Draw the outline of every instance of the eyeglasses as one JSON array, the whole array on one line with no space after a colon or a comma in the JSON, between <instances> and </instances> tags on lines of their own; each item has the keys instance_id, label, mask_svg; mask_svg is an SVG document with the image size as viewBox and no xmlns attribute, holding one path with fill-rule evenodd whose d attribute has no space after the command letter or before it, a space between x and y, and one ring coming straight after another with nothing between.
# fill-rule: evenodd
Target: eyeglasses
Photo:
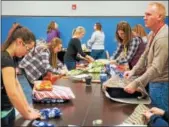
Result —
<instances>
[{"instance_id":1,"label":"eyeglasses","mask_svg":"<svg viewBox=\"0 0 169 127\"><path fill-rule=\"evenodd\" d=\"M31 50L31 48L30 48L23 42L24 47L26 48L27 52L30 52Z\"/></svg>"}]
</instances>

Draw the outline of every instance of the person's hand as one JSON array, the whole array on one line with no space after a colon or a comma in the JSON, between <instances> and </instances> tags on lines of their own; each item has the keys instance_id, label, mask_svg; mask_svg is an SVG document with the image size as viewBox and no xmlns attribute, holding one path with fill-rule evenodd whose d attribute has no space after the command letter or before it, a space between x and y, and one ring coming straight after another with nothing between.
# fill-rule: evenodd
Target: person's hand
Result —
<instances>
[{"instance_id":1,"label":"person's hand","mask_svg":"<svg viewBox=\"0 0 169 127\"><path fill-rule=\"evenodd\" d=\"M149 111L145 111L143 114L146 118L148 121L149 121L152 115L154 115L151 111L150 113L150 109Z\"/></svg>"},{"instance_id":2,"label":"person's hand","mask_svg":"<svg viewBox=\"0 0 169 127\"><path fill-rule=\"evenodd\" d=\"M124 78L129 79L134 75L133 71L125 71L124 74Z\"/></svg>"},{"instance_id":3,"label":"person's hand","mask_svg":"<svg viewBox=\"0 0 169 127\"><path fill-rule=\"evenodd\" d=\"M110 64L117 64L116 60L110 60Z\"/></svg>"},{"instance_id":4,"label":"person's hand","mask_svg":"<svg viewBox=\"0 0 169 127\"><path fill-rule=\"evenodd\" d=\"M92 56L87 56L87 59L89 63L92 62L94 62L94 58L90 57Z\"/></svg>"},{"instance_id":5,"label":"person's hand","mask_svg":"<svg viewBox=\"0 0 169 127\"><path fill-rule=\"evenodd\" d=\"M27 120L34 120L38 118L40 118L40 113L38 112L30 112L28 117Z\"/></svg>"},{"instance_id":6,"label":"person's hand","mask_svg":"<svg viewBox=\"0 0 169 127\"><path fill-rule=\"evenodd\" d=\"M33 120L39 118L40 118L40 112L39 111L34 109L30 107L28 110L29 110L29 113L27 117L24 118L28 120Z\"/></svg>"},{"instance_id":7,"label":"person's hand","mask_svg":"<svg viewBox=\"0 0 169 127\"><path fill-rule=\"evenodd\" d=\"M60 75L66 75L67 73L67 71L65 70L60 70Z\"/></svg>"},{"instance_id":8,"label":"person's hand","mask_svg":"<svg viewBox=\"0 0 169 127\"><path fill-rule=\"evenodd\" d=\"M30 113L31 112L35 112L33 111L38 112L40 111L38 109L34 109L31 105L29 108Z\"/></svg>"},{"instance_id":9,"label":"person's hand","mask_svg":"<svg viewBox=\"0 0 169 127\"><path fill-rule=\"evenodd\" d=\"M136 85L134 81L128 84L128 85L124 87L124 91L125 91L130 94L132 94L136 91L139 90Z\"/></svg>"},{"instance_id":10,"label":"person's hand","mask_svg":"<svg viewBox=\"0 0 169 127\"><path fill-rule=\"evenodd\" d=\"M150 113L151 112L154 114L162 116L164 115L165 111L159 108L155 107L154 107L150 109Z\"/></svg>"}]
</instances>

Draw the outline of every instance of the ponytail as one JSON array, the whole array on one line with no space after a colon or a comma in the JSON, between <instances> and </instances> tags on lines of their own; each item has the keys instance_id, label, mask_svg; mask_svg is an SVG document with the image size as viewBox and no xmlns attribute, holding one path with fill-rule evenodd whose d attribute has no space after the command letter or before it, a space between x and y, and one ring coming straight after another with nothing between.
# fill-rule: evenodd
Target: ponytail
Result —
<instances>
[{"instance_id":1,"label":"ponytail","mask_svg":"<svg viewBox=\"0 0 169 127\"><path fill-rule=\"evenodd\" d=\"M8 39L15 30L18 26L20 26L18 23L14 23L8 34L8 38L7 36Z\"/></svg>"},{"instance_id":2,"label":"ponytail","mask_svg":"<svg viewBox=\"0 0 169 127\"><path fill-rule=\"evenodd\" d=\"M30 44L32 41L35 42L36 42L36 39L34 35L30 30L25 27L22 26L18 24L15 24L11 29L8 35L7 39L3 45L2 46L2 51L5 51L17 38L21 38L26 44Z\"/></svg>"},{"instance_id":3,"label":"ponytail","mask_svg":"<svg viewBox=\"0 0 169 127\"><path fill-rule=\"evenodd\" d=\"M72 36L75 34L76 30L76 29L75 27L72 31Z\"/></svg>"},{"instance_id":4,"label":"ponytail","mask_svg":"<svg viewBox=\"0 0 169 127\"><path fill-rule=\"evenodd\" d=\"M3 45L2 46L2 51L5 51L9 46L12 42L12 35L16 29L17 29L22 26L18 25L20 24L16 24L13 26L12 27L9 32L8 35L7 39Z\"/></svg>"}]
</instances>

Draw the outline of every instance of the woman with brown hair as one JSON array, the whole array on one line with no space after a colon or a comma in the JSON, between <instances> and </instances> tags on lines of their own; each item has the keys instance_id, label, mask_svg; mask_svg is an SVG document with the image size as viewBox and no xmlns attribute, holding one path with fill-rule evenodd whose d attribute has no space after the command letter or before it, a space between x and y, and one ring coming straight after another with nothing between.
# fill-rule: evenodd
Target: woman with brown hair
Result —
<instances>
[{"instance_id":1,"label":"woman with brown hair","mask_svg":"<svg viewBox=\"0 0 169 127\"><path fill-rule=\"evenodd\" d=\"M134 36L136 37L140 37L142 39L144 43L147 43L148 38L147 37L147 32L146 34L144 27L140 24L138 24L134 26L132 30Z\"/></svg>"},{"instance_id":2,"label":"woman with brown hair","mask_svg":"<svg viewBox=\"0 0 169 127\"><path fill-rule=\"evenodd\" d=\"M47 40L45 41L49 42L55 37L61 38L60 37L60 32L58 28L58 24L54 21L51 21L49 25L48 24L47 33Z\"/></svg>"},{"instance_id":3,"label":"woman with brown hair","mask_svg":"<svg viewBox=\"0 0 169 127\"><path fill-rule=\"evenodd\" d=\"M95 30L92 35L90 39L88 40L87 45L88 47L92 49L91 54L91 56L95 59L105 59L106 57L105 50L104 52L105 48L104 43L105 37L104 32L102 30L102 25L100 23L96 23L94 26L94 30Z\"/></svg>"},{"instance_id":4,"label":"woman with brown hair","mask_svg":"<svg viewBox=\"0 0 169 127\"><path fill-rule=\"evenodd\" d=\"M116 51L111 58L111 63L118 64L128 64L130 69L135 65L143 52L145 48L145 46L142 42L142 41L139 37L135 37L132 35L132 31L130 26L126 21L122 21L117 25L116 32L116 38L118 42L118 47Z\"/></svg>"},{"instance_id":5,"label":"woman with brown hair","mask_svg":"<svg viewBox=\"0 0 169 127\"><path fill-rule=\"evenodd\" d=\"M40 113L39 113L32 108L30 106L27 101L20 84L17 78L17 76L15 72L15 62L13 59L14 55L16 57L21 57L28 53L34 46L35 44L35 37L33 33L31 31L24 27L17 24L11 29L10 34L2 47L1 54L1 69L2 67L1 74L1 101L1 126L4 127L12 127L14 126L15 116L15 111L14 106L25 119L32 120L36 119L40 117Z\"/></svg>"},{"instance_id":6,"label":"woman with brown hair","mask_svg":"<svg viewBox=\"0 0 169 127\"><path fill-rule=\"evenodd\" d=\"M20 62L19 67L24 69L25 72L28 80L29 82L32 86L33 88L34 81L42 78L47 72L51 72L57 74L63 75L66 74L66 70L64 69L62 64L57 58L57 54L62 48L62 43L60 39L58 38L53 38L50 44L40 44L35 47L34 51L32 51L24 57L22 61Z\"/></svg>"}]
</instances>

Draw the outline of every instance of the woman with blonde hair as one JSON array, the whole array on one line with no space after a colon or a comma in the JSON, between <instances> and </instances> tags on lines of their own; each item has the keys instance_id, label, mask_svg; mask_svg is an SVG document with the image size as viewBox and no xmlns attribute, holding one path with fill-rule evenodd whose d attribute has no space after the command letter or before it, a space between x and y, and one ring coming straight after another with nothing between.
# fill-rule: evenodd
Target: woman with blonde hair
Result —
<instances>
[{"instance_id":1,"label":"woman with blonde hair","mask_svg":"<svg viewBox=\"0 0 169 127\"><path fill-rule=\"evenodd\" d=\"M55 37L61 38L60 37L60 32L58 28L58 24L54 21L51 21L49 25L48 24L47 33L47 40L45 41L49 42Z\"/></svg>"},{"instance_id":2,"label":"woman with blonde hair","mask_svg":"<svg viewBox=\"0 0 169 127\"><path fill-rule=\"evenodd\" d=\"M34 81L40 79L44 76L45 76L47 72L51 72L57 74L63 75L67 72L65 71L67 70L63 69L63 65L57 58L57 53L61 51L62 47L62 43L60 39L58 38L53 38L50 44L40 44L36 46L34 50L33 50L23 58L19 65L20 68L24 69L24 70L26 74L27 78L31 85L33 85Z\"/></svg>"},{"instance_id":3,"label":"woman with blonde hair","mask_svg":"<svg viewBox=\"0 0 169 127\"><path fill-rule=\"evenodd\" d=\"M147 32L146 34L144 27L140 24L138 24L134 26L132 30L134 36L137 37L137 36L142 38L143 42L146 43L147 43L148 38L147 37Z\"/></svg>"},{"instance_id":4,"label":"woman with blonde hair","mask_svg":"<svg viewBox=\"0 0 169 127\"><path fill-rule=\"evenodd\" d=\"M24 27L18 24L14 26L13 26L7 39L5 43L3 44L1 52L1 126L4 127L12 127L14 126L15 118L15 107L23 117L28 120L32 120L36 119L40 117L40 113L34 110L28 103L24 93L22 89L21 85L18 80L15 71L15 65L14 56L17 57L22 57L28 53L34 46L35 44L35 40L36 40L34 35L31 31Z\"/></svg>"},{"instance_id":5,"label":"woman with blonde hair","mask_svg":"<svg viewBox=\"0 0 169 127\"><path fill-rule=\"evenodd\" d=\"M64 62L66 65L69 71L70 70L75 69L76 65L77 57L78 54L84 58L88 61L90 62L95 60L90 56L86 55L82 50L81 43L80 39L83 38L84 34L85 34L85 30L84 27L80 26L77 27L77 28L72 31L72 37L69 42L68 46L67 51L64 56Z\"/></svg>"},{"instance_id":6,"label":"woman with blonde hair","mask_svg":"<svg viewBox=\"0 0 169 127\"><path fill-rule=\"evenodd\" d=\"M143 52L145 48L145 46L142 42L142 41L139 37L135 37L132 35L132 31L130 25L125 21L120 21L122 22L118 23L116 30L116 38L118 42L118 47L116 51L111 58L111 63L118 64L128 64L130 69L134 68L133 67L137 62Z\"/></svg>"}]
</instances>

